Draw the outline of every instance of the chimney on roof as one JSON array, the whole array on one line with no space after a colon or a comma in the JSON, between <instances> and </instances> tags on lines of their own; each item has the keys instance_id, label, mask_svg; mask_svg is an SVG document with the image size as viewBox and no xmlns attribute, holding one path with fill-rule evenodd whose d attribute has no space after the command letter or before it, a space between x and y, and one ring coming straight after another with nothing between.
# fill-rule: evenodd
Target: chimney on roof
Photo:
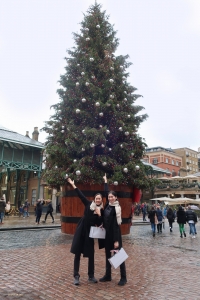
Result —
<instances>
[{"instance_id":1,"label":"chimney on roof","mask_svg":"<svg viewBox=\"0 0 200 300\"><path fill-rule=\"evenodd\" d=\"M38 132L38 127L34 127L34 130L32 134L32 139L36 140L37 141L38 141L39 131Z\"/></svg>"},{"instance_id":2,"label":"chimney on roof","mask_svg":"<svg viewBox=\"0 0 200 300\"><path fill-rule=\"evenodd\" d=\"M26 133L25 137L31 138L29 136L29 131L26 131Z\"/></svg>"}]
</instances>

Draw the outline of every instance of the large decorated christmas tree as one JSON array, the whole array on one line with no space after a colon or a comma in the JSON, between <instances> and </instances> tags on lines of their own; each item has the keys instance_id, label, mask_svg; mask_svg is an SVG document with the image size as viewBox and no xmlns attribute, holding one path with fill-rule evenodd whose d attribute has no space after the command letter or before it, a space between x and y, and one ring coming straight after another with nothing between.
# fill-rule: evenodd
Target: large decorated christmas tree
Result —
<instances>
[{"instance_id":1,"label":"large decorated christmas tree","mask_svg":"<svg viewBox=\"0 0 200 300\"><path fill-rule=\"evenodd\" d=\"M74 33L75 46L67 52L65 74L60 77L60 84L61 88L57 91L60 99L59 103L53 105L55 112L46 123L43 129L49 134L46 143L46 169L44 175L48 183L52 186L62 185L68 176L82 183L102 183L102 177L106 173L110 183L116 184L132 185L139 187L149 187L150 182L146 174L145 166L140 162L146 146L138 132L139 125L146 119L147 115L139 113L144 108L134 103L141 96L135 93L136 88L129 83L127 69L131 64L128 60L128 55L124 56L115 54L119 42L116 36L116 32L109 22L109 18L98 3L90 7L81 24L80 34Z\"/></svg>"}]
</instances>

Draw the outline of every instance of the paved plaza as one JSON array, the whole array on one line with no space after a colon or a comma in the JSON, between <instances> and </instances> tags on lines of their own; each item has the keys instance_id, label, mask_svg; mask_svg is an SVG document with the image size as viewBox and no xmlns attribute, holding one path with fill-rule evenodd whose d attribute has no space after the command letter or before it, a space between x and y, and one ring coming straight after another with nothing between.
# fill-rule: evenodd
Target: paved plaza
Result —
<instances>
[{"instance_id":1,"label":"paved plaza","mask_svg":"<svg viewBox=\"0 0 200 300\"><path fill-rule=\"evenodd\" d=\"M113 270L111 282L93 284L87 282L87 258L81 258L80 278L81 286L73 286L73 255L70 251L72 236L61 233L60 228L21 230L0 232L0 249L1 261L0 284L0 300L7 299L27 299L34 300L38 299L55 300L63 299L90 300L104 299L109 300L113 299L158 300L181 300L200 299L200 289L199 285L200 271L200 226L197 224L197 238L193 239L187 235L185 238L180 239L177 224L175 224L174 232L170 234L168 225L162 233L153 238L150 229L150 225L144 226L140 225L131 227L131 234L123 237L123 244L125 249L129 256L126 262L128 283L123 287L119 287L117 284L119 280L119 269ZM98 279L105 273L105 259L103 250L98 250L96 242L95 257L95 275ZM187 234L189 229L187 225Z\"/></svg>"}]
</instances>

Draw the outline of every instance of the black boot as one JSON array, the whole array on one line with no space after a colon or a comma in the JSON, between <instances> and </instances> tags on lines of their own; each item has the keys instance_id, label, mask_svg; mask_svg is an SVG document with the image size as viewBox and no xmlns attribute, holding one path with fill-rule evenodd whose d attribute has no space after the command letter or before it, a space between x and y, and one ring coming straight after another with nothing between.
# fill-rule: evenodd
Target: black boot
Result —
<instances>
[{"instance_id":1,"label":"black boot","mask_svg":"<svg viewBox=\"0 0 200 300\"><path fill-rule=\"evenodd\" d=\"M127 279L125 278L121 278L119 282L118 283L119 286L123 286L127 283Z\"/></svg>"},{"instance_id":2,"label":"black boot","mask_svg":"<svg viewBox=\"0 0 200 300\"><path fill-rule=\"evenodd\" d=\"M111 279L112 281L111 276L105 275L103 277L98 280L101 282L111 281Z\"/></svg>"},{"instance_id":3,"label":"black boot","mask_svg":"<svg viewBox=\"0 0 200 300\"><path fill-rule=\"evenodd\" d=\"M182 233L181 233L180 237L183 238Z\"/></svg>"},{"instance_id":4,"label":"black boot","mask_svg":"<svg viewBox=\"0 0 200 300\"><path fill-rule=\"evenodd\" d=\"M186 237L186 233L184 231L183 234L184 232L184 237Z\"/></svg>"},{"instance_id":5,"label":"black boot","mask_svg":"<svg viewBox=\"0 0 200 300\"><path fill-rule=\"evenodd\" d=\"M78 275L74 277L74 285L79 285L80 284L79 280L79 276Z\"/></svg>"}]
</instances>

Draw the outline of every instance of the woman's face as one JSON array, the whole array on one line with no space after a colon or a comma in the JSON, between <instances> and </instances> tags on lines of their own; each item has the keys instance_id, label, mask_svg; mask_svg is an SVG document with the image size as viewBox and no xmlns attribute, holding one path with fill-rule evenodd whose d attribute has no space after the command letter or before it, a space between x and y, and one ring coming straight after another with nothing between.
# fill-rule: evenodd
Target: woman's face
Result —
<instances>
[{"instance_id":1,"label":"woman's face","mask_svg":"<svg viewBox=\"0 0 200 300\"><path fill-rule=\"evenodd\" d=\"M94 203L95 201L95 204L99 206L100 205L102 204L102 199L101 195L96 195L95 198Z\"/></svg>"},{"instance_id":2,"label":"woman's face","mask_svg":"<svg viewBox=\"0 0 200 300\"><path fill-rule=\"evenodd\" d=\"M108 196L108 199L109 203L113 204L115 202L117 198L117 197L110 193Z\"/></svg>"}]
</instances>

